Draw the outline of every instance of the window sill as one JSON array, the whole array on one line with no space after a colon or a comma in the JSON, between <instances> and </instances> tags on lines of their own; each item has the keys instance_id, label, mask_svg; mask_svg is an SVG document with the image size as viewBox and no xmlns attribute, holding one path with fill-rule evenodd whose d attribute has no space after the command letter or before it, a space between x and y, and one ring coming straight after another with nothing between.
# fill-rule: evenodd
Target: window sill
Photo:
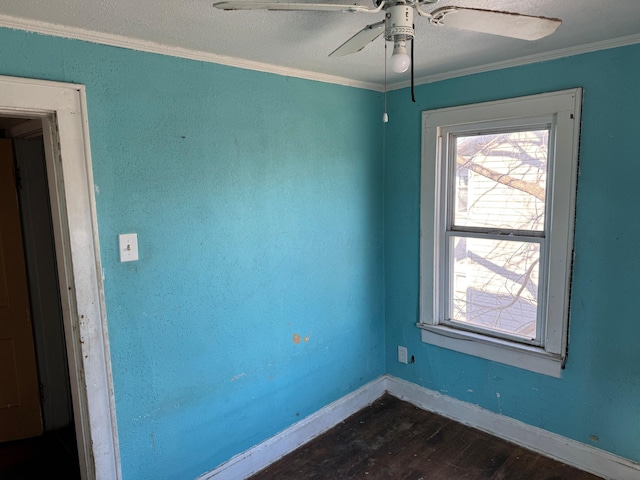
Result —
<instances>
[{"instance_id":1,"label":"window sill","mask_svg":"<svg viewBox=\"0 0 640 480\"><path fill-rule=\"evenodd\" d=\"M416 324L422 331L422 341L425 343L471 355L553 377L560 378L564 363L564 359L560 355L552 354L539 347L530 346L508 341L488 337L475 333L462 331L439 325L435 326L422 323Z\"/></svg>"}]
</instances>

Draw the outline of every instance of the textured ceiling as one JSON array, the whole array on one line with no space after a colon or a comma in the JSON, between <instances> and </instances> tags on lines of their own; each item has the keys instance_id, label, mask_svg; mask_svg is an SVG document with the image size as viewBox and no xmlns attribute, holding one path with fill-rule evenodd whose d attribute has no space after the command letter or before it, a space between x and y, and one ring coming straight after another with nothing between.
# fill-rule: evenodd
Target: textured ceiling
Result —
<instances>
[{"instance_id":1,"label":"textured ceiling","mask_svg":"<svg viewBox=\"0 0 640 480\"><path fill-rule=\"evenodd\" d=\"M160 51L166 46L169 53L180 54L191 51L198 53L194 57L277 72L375 88L384 84L384 42L381 36L357 54L341 57L328 57L329 53L366 25L383 20L383 14L331 12L253 11L222 11L212 7L213 0L0 0L0 25L56 34L114 44L126 44L130 38L132 47ZM514 12L531 15L560 18L563 22L559 30L549 37L533 42L430 25L427 19L415 15L415 76L418 82L482 68L488 65L517 63L518 59L542 59L562 53L576 53L590 49L640 42L640 0L616 0L612 2L597 0L441 0L434 5L425 5L427 11L449 5ZM388 70L388 84L399 86L408 84L410 73L396 74ZM371 6L367 0L357 0L360 5Z\"/></svg>"}]
</instances>

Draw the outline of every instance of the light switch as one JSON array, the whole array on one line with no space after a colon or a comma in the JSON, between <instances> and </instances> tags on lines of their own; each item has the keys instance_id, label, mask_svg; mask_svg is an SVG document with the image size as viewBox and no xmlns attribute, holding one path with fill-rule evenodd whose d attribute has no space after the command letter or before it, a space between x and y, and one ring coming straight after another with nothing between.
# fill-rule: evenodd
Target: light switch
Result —
<instances>
[{"instance_id":1,"label":"light switch","mask_svg":"<svg viewBox=\"0 0 640 480\"><path fill-rule=\"evenodd\" d=\"M131 234L120 234L119 237L120 259L121 262L138 261L138 247L137 234L133 233Z\"/></svg>"}]
</instances>

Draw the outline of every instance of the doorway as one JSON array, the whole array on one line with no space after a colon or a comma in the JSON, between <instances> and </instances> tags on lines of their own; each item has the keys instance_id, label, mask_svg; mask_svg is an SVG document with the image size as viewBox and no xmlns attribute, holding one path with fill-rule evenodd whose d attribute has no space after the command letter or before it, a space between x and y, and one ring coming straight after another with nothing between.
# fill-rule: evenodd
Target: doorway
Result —
<instances>
[{"instance_id":1,"label":"doorway","mask_svg":"<svg viewBox=\"0 0 640 480\"><path fill-rule=\"evenodd\" d=\"M72 406L70 414L76 441L80 477L84 480L116 480L121 479L109 350L103 292L96 216L84 86L10 77L0 77L0 117L35 121L41 127L55 257L55 264L64 336L64 352L68 369L68 382Z\"/></svg>"},{"instance_id":2,"label":"doorway","mask_svg":"<svg viewBox=\"0 0 640 480\"><path fill-rule=\"evenodd\" d=\"M15 348L22 350L12 355L12 360L0 364L4 379L3 390L7 397L0 408L0 477L5 478L33 478L48 473L60 473L70 480L80 479L63 321L57 272L42 128L41 120L16 117L0 117L0 165L3 169L1 205L3 234L2 243L15 239L21 246L14 243L12 249L3 248L5 254L22 257L4 263L5 277L12 285L17 303L22 306L17 314L6 308L2 311L9 314L5 320L4 337L11 338L12 348L5 348L5 355ZM9 397L15 392L20 392L18 403ZM20 331L17 340L11 330L17 327ZM19 273L12 272L13 267L19 269Z\"/></svg>"}]
</instances>

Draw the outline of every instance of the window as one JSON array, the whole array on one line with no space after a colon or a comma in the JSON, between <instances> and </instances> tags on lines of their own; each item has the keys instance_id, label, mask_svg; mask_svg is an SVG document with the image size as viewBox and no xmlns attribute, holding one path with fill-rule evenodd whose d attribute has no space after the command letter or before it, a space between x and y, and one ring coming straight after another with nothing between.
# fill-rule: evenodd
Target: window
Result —
<instances>
[{"instance_id":1,"label":"window","mask_svg":"<svg viewBox=\"0 0 640 480\"><path fill-rule=\"evenodd\" d=\"M541 373L559 377L566 358L570 275L573 246L573 229L580 117L581 89L570 90L487 103L423 112L423 151L422 158L420 326L424 342Z\"/></svg>"}]
</instances>

